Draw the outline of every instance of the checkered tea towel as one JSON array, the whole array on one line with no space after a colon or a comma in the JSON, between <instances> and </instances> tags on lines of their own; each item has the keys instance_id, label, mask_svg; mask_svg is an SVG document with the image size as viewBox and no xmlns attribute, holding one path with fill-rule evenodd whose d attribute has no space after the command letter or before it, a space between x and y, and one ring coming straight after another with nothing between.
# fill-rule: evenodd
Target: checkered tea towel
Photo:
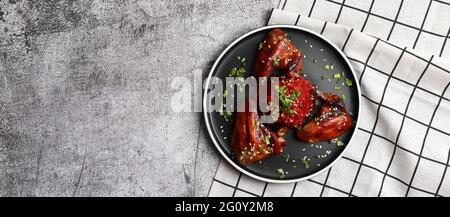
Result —
<instances>
[{"instance_id":1,"label":"checkered tea towel","mask_svg":"<svg viewBox=\"0 0 450 217\"><path fill-rule=\"evenodd\" d=\"M346 154L332 168L309 180L290 184L271 184L252 179L232 168L226 161L222 160L220 164L210 190L209 196L439 196L450 196L450 174L449 170L450 148L450 46L447 42L450 30L450 2L437 0L286 0L282 0L278 9L274 9L267 24L292 24L308 28L321 34L333 42L347 55L356 72L362 88L362 108L360 124Z\"/></svg>"}]
</instances>

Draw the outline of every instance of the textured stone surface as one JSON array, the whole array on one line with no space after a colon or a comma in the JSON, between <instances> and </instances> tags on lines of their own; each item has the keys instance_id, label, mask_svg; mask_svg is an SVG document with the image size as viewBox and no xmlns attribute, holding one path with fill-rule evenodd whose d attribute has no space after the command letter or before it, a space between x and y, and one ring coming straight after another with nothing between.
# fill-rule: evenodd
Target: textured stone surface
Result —
<instances>
[{"instance_id":1,"label":"textured stone surface","mask_svg":"<svg viewBox=\"0 0 450 217\"><path fill-rule=\"evenodd\" d=\"M226 1L189 0L185 1L130 1L114 0L54 1L0 0L0 196L206 196L219 159L205 131L200 113L173 113L168 105L175 90L169 89L173 76L183 76L192 80L192 71L200 69L205 73L223 48L235 38L250 30L264 25L271 9L278 4L278 0Z\"/></svg>"}]
</instances>

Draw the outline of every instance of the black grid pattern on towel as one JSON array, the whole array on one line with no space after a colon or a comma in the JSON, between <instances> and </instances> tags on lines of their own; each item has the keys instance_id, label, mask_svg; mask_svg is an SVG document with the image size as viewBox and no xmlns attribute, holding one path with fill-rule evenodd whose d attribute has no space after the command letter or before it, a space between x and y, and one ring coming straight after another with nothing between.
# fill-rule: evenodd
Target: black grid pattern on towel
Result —
<instances>
[{"instance_id":1,"label":"black grid pattern on towel","mask_svg":"<svg viewBox=\"0 0 450 217\"><path fill-rule=\"evenodd\" d=\"M400 41L395 41L394 43L420 50L427 49L432 49L424 51L437 54L435 56L450 56L450 47L447 42L450 31L450 22L445 23L448 26L442 25L438 27L434 27L427 22L436 22L432 19L430 10L439 10L441 14L446 13L450 13L450 2L438 0L422 0L426 3L418 16L423 16L421 22L413 23L407 21L404 5L411 4L415 4L414 0L387 0L395 2L396 11L395 16L390 17L373 11L374 4L382 4L383 0L360 0L368 6L365 8L342 0L314 0L300 1L280 0L279 9L283 10L287 9L291 12L303 14L309 17L315 18L313 11L317 11L317 4L325 2L332 7L339 8L335 20L326 20L328 21L349 26L365 33L372 34L374 33L366 30L374 24L368 22L369 19L374 18L383 20L388 31L380 31L380 34L375 36L384 40L390 40L393 34L400 36L406 36L410 35L411 41L406 42ZM350 23L341 23L340 19L344 8L347 13L364 14L364 16L358 17L364 20L363 24L359 26L354 26ZM301 9L296 10L296 7L289 7L293 4L309 4L311 8L303 10ZM435 48L423 48L422 44L428 43L431 39L436 44ZM450 18L449 17L443 18L443 23Z\"/></svg>"}]
</instances>

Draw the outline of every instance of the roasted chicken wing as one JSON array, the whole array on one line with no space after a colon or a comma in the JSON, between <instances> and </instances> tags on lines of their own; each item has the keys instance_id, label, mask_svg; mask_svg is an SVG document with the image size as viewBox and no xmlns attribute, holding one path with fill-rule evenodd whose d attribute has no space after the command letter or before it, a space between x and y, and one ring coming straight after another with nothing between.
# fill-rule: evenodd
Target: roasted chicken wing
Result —
<instances>
[{"instance_id":1,"label":"roasted chicken wing","mask_svg":"<svg viewBox=\"0 0 450 217\"><path fill-rule=\"evenodd\" d=\"M268 157L268 156L281 153L283 148L286 143L283 137L279 137L275 132L261 124L259 120L259 115L255 112L251 112L246 109L245 112L237 112L236 114L231 144L232 150L238 162L244 165L250 164L254 162L262 160ZM246 108L248 108L248 100L245 104Z\"/></svg>"},{"instance_id":2,"label":"roasted chicken wing","mask_svg":"<svg viewBox=\"0 0 450 217\"><path fill-rule=\"evenodd\" d=\"M254 63L253 74L256 77L270 77L273 73L274 70L279 70L285 73L289 77L298 77L303 67L302 62L303 57L302 52L295 47L291 41L287 37L284 31L277 28L270 31L263 42L261 42L260 47L255 64Z\"/></svg>"},{"instance_id":3,"label":"roasted chicken wing","mask_svg":"<svg viewBox=\"0 0 450 217\"><path fill-rule=\"evenodd\" d=\"M297 139L306 142L313 143L322 141L331 140L338 137L342 135L350 129L352 125L352 118L347 111L344 106L340 105L340 97L334 93L326 93L324 94L319 94L320 98L323 100L323 104L319 111L316 115L315 118L307 123L302 127L297 128L295 134Z\"/></svg>"}]
</instances>

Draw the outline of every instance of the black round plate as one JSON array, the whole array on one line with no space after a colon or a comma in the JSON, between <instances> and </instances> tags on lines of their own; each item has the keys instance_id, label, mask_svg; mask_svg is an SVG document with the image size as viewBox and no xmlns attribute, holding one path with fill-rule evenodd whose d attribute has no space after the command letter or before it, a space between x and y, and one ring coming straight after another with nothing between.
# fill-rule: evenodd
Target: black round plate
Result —
<instances>
[{"instance_id":1,"label":"black round plate","mask_svg":"<svg viewBox=\"0 0 450 217\"><path fill-rule=\"evenodd\" d=\"M235 161L230 147L233 125L233 116L227 121L217 112L207 112L207 88L205 90L203 101L205 122L211 138L217 148L224 158L238 170L251 177L264 181L278 183L294 182L309 178L329 168L341 157L348 146L358 124L360 109L360 88L353 69L345 56L333 43L321 36L309 30L297 26L283 25L276 25L259 28L240 37L225 49L213 65L206 82L206 87L210 87L212 76L220 77L224 82L229 73L231 68L239 66L240 62L236 57L246 58L247 78L250 74L257 52L259 43L263 41L267 32L274 28L282 28L295 45L304 55L303 63L304 67L302 73L317 86L318 90L325 92L335 92L341 95L345 95L345 106L356 122L353 128L338 139L345 144L339 147L334 143L327 141L312 144L301 142L294 137L294 133L291 129L286 136L287 143L284 149L284 156L274 156L247 166L240 165ZM346 77L352 81L352 86L345 85L345 78L338 81L332 77L337 72L344 72ZM283 169L286 173L282 178L276 169ZM306 157L308 168L300 161ZM325 71L326 65L331 66L329 69ZM334 88L340 86L339 91ZM285 161L289 154L288 162ZM324 74L328 78L322 78Z\"/></svg>"}]
</instances>

